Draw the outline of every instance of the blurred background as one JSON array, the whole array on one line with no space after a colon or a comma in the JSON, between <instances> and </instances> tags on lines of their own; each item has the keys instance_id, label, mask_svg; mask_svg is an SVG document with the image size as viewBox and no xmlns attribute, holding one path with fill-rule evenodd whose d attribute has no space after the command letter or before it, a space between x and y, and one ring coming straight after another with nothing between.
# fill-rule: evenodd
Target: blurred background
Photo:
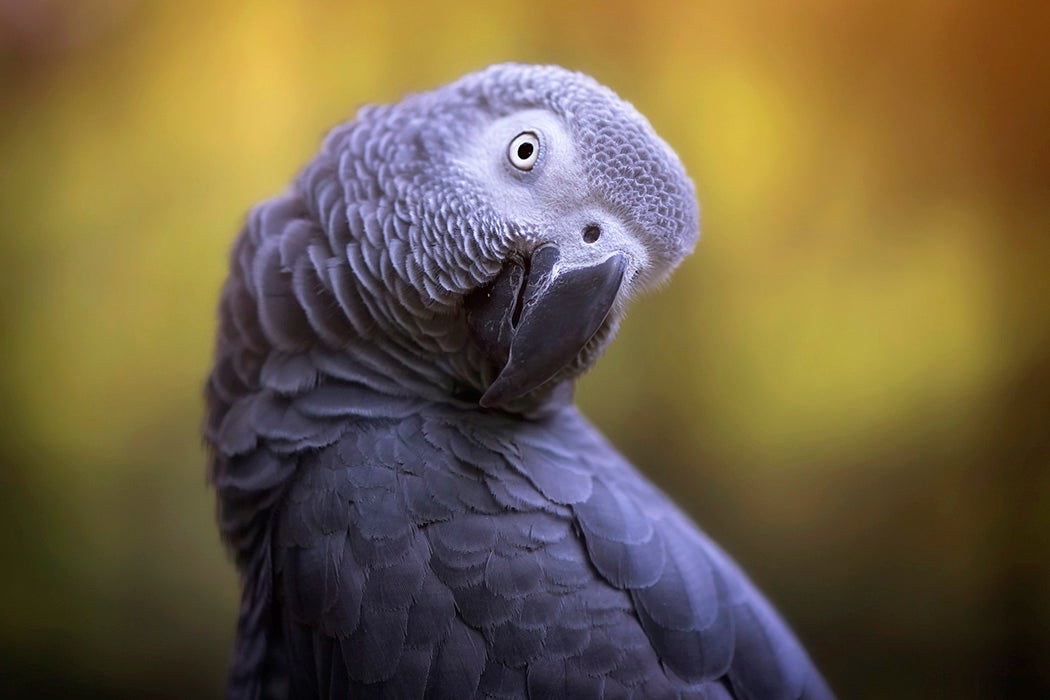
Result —
<instances>
[{"instance_id":1,"label":"blurred background","mask_svg":"<svg viewBox=\"0 0 1050 700\"><path fill-rule=\"evenodd\" d=\"M697 182L703 217L702 243L666 289L637 304L612 349L577 392L586 412L740 561L787 616L843 698L1028 697L1050 692L1050 85L1047 4L835 1L514 3L270 2L0 0L0 572L0 690L9 695L214 697L220 694L237 606L237 579L218 541L199 434L218 295L230 243L251 204L281 190L330 129L364 103L390 101L497 61L555 62L590 73L635 104L679 153Z\"/></svg>"}]
</instances>

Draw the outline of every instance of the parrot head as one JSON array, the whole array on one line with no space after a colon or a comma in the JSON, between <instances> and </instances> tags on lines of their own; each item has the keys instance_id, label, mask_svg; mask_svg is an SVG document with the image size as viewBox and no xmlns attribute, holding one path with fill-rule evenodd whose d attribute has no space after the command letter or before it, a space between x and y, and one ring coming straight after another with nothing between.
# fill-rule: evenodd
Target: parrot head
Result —
<instances>
[{"instance_id":1,"label":"parrot head","mask_svg":"<svg viewBox=\"0 0 1050 700\"><path fill-rule=\"evenodd\" d=\"M452 318L465 327L474 350L483 358L475 374L476 401L485 407L505 407L537 390L577 376L589 368L613 336L631 296L660 283L693 248L700 232L694 187L677 156L632 106L586 75L551 66L504 64L487 68L434 91L409 96L397 104L364 108L355 121L334 131L326 144L348 202L365 202L377 211L400 300ZM419 296L416 302L404 299L406 286Z\"/></svg>"}]
</instances>

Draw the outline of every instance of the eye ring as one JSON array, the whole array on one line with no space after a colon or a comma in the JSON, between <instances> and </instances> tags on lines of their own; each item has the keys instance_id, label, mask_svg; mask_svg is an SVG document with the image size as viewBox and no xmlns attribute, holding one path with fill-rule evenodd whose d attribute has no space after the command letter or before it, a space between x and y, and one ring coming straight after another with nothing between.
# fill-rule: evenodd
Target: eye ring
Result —
<instances>
[{"instance_id":1,"label":"eye ring","mask_svg":"<svg viewBox=\"0 0 1050 700\"><path fill-rule=\"evenodd\" d=\"M519 170L526 171L532 170L538 161L540 150L540 143L539 136L533 131L525 131L518 134L510 143L508 150L508 158L511 164Z\"/></svg>"}]
</instances>

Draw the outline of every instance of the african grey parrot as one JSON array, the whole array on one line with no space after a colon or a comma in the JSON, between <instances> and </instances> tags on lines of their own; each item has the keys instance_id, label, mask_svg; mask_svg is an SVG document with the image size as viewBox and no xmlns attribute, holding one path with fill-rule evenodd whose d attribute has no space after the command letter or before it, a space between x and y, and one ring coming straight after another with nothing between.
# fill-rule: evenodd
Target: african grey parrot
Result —
<instances>
[{"instance_id":1,"label":"african grey parrot","mask_svg":"<svg viewBox=\"0 0 1050 700\"><path fill-rule=\"evenodd\" d=\"M236 242L222 297L215 364L206 387L210 477L217 491L220 528L243 578L243 596L228 686L228 697L825 698L830 692L797 640L735 564L583 418L572 403L573 384L612 339L630 297L663 281L698 240L695 191L678 158L635 109L589 77L559 68L508 64L494 66L396 104L363 108L354 120L336 128L286 193L256 206Z\"/></svg>"}]
</instances>

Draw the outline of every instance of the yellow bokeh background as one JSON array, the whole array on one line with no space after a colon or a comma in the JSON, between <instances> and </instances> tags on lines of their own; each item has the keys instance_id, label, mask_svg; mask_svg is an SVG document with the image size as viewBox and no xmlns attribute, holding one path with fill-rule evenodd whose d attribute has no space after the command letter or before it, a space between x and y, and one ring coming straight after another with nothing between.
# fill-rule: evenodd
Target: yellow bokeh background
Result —
<instances>
[{"instance_id":1,"label":"yellow bokeh background","mask_svg":"<svg viewBox=\"0 0 1050 700\"><path fill-rule=\"evenodd\" d=\"M1050 85L1049 10L1036 3L886 2L567 2L414 4L406 2L149 2L142 0L0 0L0 433L1 647L10 694L64 693L113 697L205 697L219 695L236 612L237 580L218 541L199 434L218 294L230 243L251 204L282 189L330 129L365 103L391 101L500 60L557 63L592 74L638 107L680 155L697 184L703 218L701 243L665 289L636 303L616 343L578 389L582 407L629 457L676 497L747 569L789 619L843 698L1000 697L1050 690Z\"/></svg>"}]
</instances>

